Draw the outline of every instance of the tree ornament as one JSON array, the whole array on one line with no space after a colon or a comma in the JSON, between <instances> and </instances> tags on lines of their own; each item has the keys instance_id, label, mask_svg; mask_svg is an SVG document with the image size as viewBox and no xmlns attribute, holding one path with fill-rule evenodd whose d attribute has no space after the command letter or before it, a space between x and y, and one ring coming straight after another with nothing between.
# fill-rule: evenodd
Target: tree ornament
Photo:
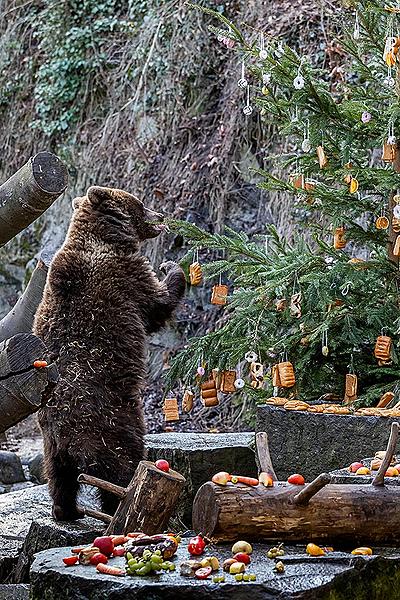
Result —
<instances>
[{"instance_id":1,"label":"tree ornament","mask_svg":"<svg viewBox=\"0 0 400 600\"><path fill-rule=\"evenodd\" d=\"M309 121L308 118L305 125L304 132L303 141L301 147L303 152L308 153L311 149L311 145L309 137Z\"/></svg>"},{"instance_id":2,"label":"tree ornament","mask_svg":"<svg viewBox=\"0 0 400 600\"><path fill-rule=\"evenodd\" d=\"M216 389L219 390L221 386L222 378L222 374L219 368L216 368L212 369L211 377L215 382Z\"/></svg>"},{"instance_id":3,"label":"tree ornament","mask_svg":"<svg viewBox=\"0 0 400 600\"><path fill-rule=\"evenodd\" d=\"M292 317L297 318L301 318L302 315L301 306L302 295L301 292L297 292L292 294L290 302L290 313Z\"/></svg>"},{"instance_id":4,"label":"tree ornament","mask_svg":"<svg viewBox=\"0 0 400 600\"><path fill-rule=\"evenodd\" d=\"M227 298L229 290L228 286L220 283L221 284L215 285L213 286L212 290L211 303L215 305L226 305L227 301Z\"/></svg>"},{"instance_id":5,"label":"tree ornament","mask_svg":"<svg viewBox=\"0 0 400 600\"><path fill-rule=\"evenodd\" d=\"M328 338L327 330L324 330L322 336L322 354L325 358L326 357L329 355Z\"/></svg>"},{"instance_id":6,"label":"tree ornament","mask_svg":"<svg viewBox=\"0 0 400 600\"><path fill-rule=\"evenodd\" d=\"M386 141L383 145L382 160L385 162L392 162L395 160L396 156L397 145L396 138L394 134L394 125L392 121L389 124L388 136Z\"/></svg>"},{"instance_id":7,"label":"tree ornament","mask_svg":"<svg viewBox=\"0 0 400 600\"><path fill-rule=\"evenodd\" d=\"M182 408L183 412L188 413L193 409L194 394L190 389L186 389L182 400Z\"/></svg>"},{"instance_id":8,"label":"tree ornament","mask_svg":"<svg viewBox=\"0 0 400 600\"><path fill-rule=\"evenodd\" d=\"M264 35L262 32L260 35L260 47L259 56L260 60L266 60L268 57L268 53L266 49L265 48Z\"/></svg>"},{"instance_id":9,"label":"tree ornament","mask_svg":"<svg viewBox=\"0 0 400 600\"><path fill-rule=\"evenodd\" d=\"M395 205L393 208L393 215L396 219L400 219L400 207L399 205Z\"/></svg>"},{"instance_id":10,"label":"tree ornament","mask_svg":"<svg viewBox=\"0 0 400 600\"><path fill-rule=\"evenodd\" d=\"M234 385L237 391L238 390L243 389L245 385L245 381L241 378L237 378L234 383Z\"/></svg>"},{"instance_id":11,"label":"tree ornament","mask_svg":"<svg viewBox=\"0 0 400 600\"><path fill-rule=\"evenodd\" d=\"M298 90L303 89L305 85L305 81L301 74L298 74L293 81L293 85L296 90Z\"/></svg>"},{"instance_id":12,"label":"tree ornament","mask_svg":"<svg viewBox=\"0 0 400 600\"><path fill-rule=\"evenodd\" d=\"M252 381L251 382L251 386L255 389L261 389L263 385L264 379L264 368L262 363L256 362L252 362L250 365L250 373Z\"/></svg>"},{"instance_id":13,"label":"tree ornament","mask_svg":"<svg viewBox=\"0 0 400 600\"><path fill-rule=\"evenodd\" d=\"M358 380L356 375L352 373L346 373L345 384L344 404L350 404L354 402L357 398L357 390Z\"/></svg>"},{"instance_id":14,"label":"tree ornament","mask_svg":"<svg viewBox=\"0 0 400 600\"><path fill-rule=\"evenodd\" d=\"M292 363L288 361L278 363L278 368L280 383L279 387L283 387L288 388L295 386L295 378L294 369Z\"/></svg>"},{"instance_id":15,"label":"tree ornament","mask_svg":"<svg viewBox=\"0 0 400 600\"><path fill-rule=\"evenodd\" d=\"M351 193L355 193L358 191L359 187L359 183L357 179L352 177L350 177L350 181L349 192Z\"/></svg>"},{"instance_id":16,"label":"tree ornament","mask_svg":"<svg viewBox=\"0 0 400 600\"><path fill-rule=\"evenodd\" d=\"M270 92L267 86L263 86L261 91L264 96L268 96Z\"/></svg>"},{"instance_id":17,"label":"tree ornament","mask_svg":"<svg viewBox=\"0 0 400 600\"><path fill-rule=\"evenodd\" d=\"M247 103L243 108L243 113L247 116L251 115L253 111L253 107L250 104L250 89L248 85L247 88Z\"/></svg>"},{"instance_id":18,"label":"tree ornament","mask_svg":"<svg viewBox=\"0 0 400 600\"><path fill-rule=\"evenodd\" d=\"M374 352L375 358L379 359L378 360L378 364L382 366L391 362L391 352L392 340L390 336L379 335L376 341Z\"/></svg>"},{"instance_id":19,"label":"tree ornament","mask_svg":"<svg viewBox=\"0 0 400 600\"><path fill-rule=\"evenodd\" d=\"M328 161L323 147L321 144L320 146L318 146L316 150L320 168L324 168L328 165Z\"/></svg>"},{"instance_id":20,"label":"tree ornament","mask_svg":"<svg viewBox=\"0 0 400 600\"><path fill-rule=\"evenodd\" d=\"M378 217L375 222L376 228L380 230L386 230L389 226L389 220L386 216L382 215Z\"/></svg>"},{"instance_id":21,"label":"tree ornament","mask_svg":"<svg viewBox=\"0 0 400 600\"><path fill-rule=\"evenodd\" d=\"M361 121L366 124L367 123L372 119L372 116L368 111L364 111L361 116Z\"/></svg>"},{"instance_id":22,"label":"tree ornament","mask_svg":"<svg viewBox=\"0 0 400 600\"><path fill-rule=\"evenodd\" d=\"M395 256L400 256L400 235L397 235L395 242L394 241L393 254Z\"/></svg>"},{"instance_id":23,"label":"tree ornament","mask_svg":"<svg viewBox=\"0 0 400 600\"><path fill-rule=\"evenodd\" d=\"M353 39L355 40L359 40L360 36L360 27L358 15L358 13L356 10L355 16L355 20L353 32Z\"/></svg>"},{"instance_id":24,"label":"tree ornament","mask_svg":"<svg viewBox=\"0 0 400 600\"><path fill-rule=\"evenodd\" d=\"M245 65L243 60L242 62L242 67L241 76L237 83L238 87L244 89L248 87L248 82L246 78L245 77Z\"/></svg>"},{"instance_id":25,"label":"tree ornament","mask_svg":"<svg viewBox=\"0 0 400 600\"><path fill-rule=\"evenodd\" d=\"M210 379L201 385L201 398L204 406L209 407L218 406L219 402L217 391L216 384L214 379Z\"/></svg>"},{"instance_id":26,"label":"tree ornament","mask_svg":"<svg viewBox=\"0 0 400 600\"><path fill-rule=\"evenodd\" d=\"M197 367L197 371L196 371L198 376L200 377L204 376L205 372L205 370L204 366L200 365Z\"/></svg>"},{"instance_id":27,"label":"tree ornament","mask_svg":"<svg viewBox=\"0 0 400 600\"><path fill-rule=\"evenodd\" d=\"M395 233L399 233L400 231L400 219L394 218L393 216L392 221L392 228Z\"/></svg>"},{"instance_id":28,"label":"tree ornament","mask_svg":"<svg viewBox=\"0 0 400 600\"><path fill-rule=\"evenodd\" d=\"M258 360L258 356L255 352L251 351L249 351L245 354L245 358L246 362L250 363L255 362Z\"/></svg>"},{"instance_id":29,"label":"tree ornament","mask_svg":"<svg viewBox=\"0 0 400 600\"><path fill-rule=\"evenodd\" d=\"M400 204L400 194L395 194L392 199L395 204Z\"/></svg>"},{"instance_id":30,"label":"tree ornament","mask_svg":"<svg viewBox=\"0 0 400 600\"><path fill-rule=\"evenodd\" d=\"M270 83L271 79L271 73L263 73L262 76L262 80L263 84L268 85Z\"/></svg>"},{"instance_id":31,"label":"tree ornament","mask_svg":"<svg viewBox=\"0 0 400 600\"><path fill-rule=\"evenodd\" d=\"M200 263L196 261L189 266L189 274L190 282L192 286L196 286L201 284L203 279L202 270Z\"/></svg>"},{"instance_id":32,"label":"tree ornament","mask_svg":"<svg viewBox=\"0 0 400 600\"><path fill-rule=\"evenodd\" d=\"M285 50L282 42L279 42L279 43L275 51L275 56L278 58L282 58L285 52Z\"/></svg>"},{"instance_id":33,"label":"tree ornament","mask_svg":"<svg viewBox=\"0 0 400 600\"><path fill-rule=\"evenodd\" d=\"M390 391L388 391L382 395L377 405L377 408L384 408L393 400L395 396L394 392Z\"/></svg>"},{"instance_id":34,"label":"tree ornament","mask_svg":"<svg viewBox=\"0 0 400 600\"><path fill-rule=\"evenodd\" d=\"M283 312L287 307L287 300L284 298L280 299L278 299L275 304L277 313L278 312Z\"/></svg>"},{"instance_id":35,"label":"tree ornament","mask_svg":"<svg viewBox=\"0 0 400 600\"><path fill-rule=\"evenodd\" d=\"M169 398L164 400L163 411L165 418L165 422L175 421L179 421L179 414L178 403L177 398Z\"/></svg>"},{"instance_id":36,"label":"tree ornament","mask_svg":"<svg viewBox=\"0 0 400 600\"><path fill-rule=\"evenodd\" d=\"M396 61L396 59L394 51L396 43L396 37L395 37L391 35L390 36L386 38L384 50L383 55L383 59L389 68L394 66Z\"/></svg>"},{"instance_id":37,"label":"tree ornament","mask_svg":"<svg viewBox=\"0 0 400 600\"><path fill-rule=\"evenodd\" d=\"M221 380L221 384L220 388L221 392L226 393L232 393L236 391L235 385L234 384L237 377L236 371L232 370L227 370L222 372Z\"/></svg>"},{"instance_id":38,"label":"tree ornament","mask_svg":"<svg viewBox=\"0 0 400 600\"><path fill-rule=\"evenodd\" d=\"M345 238L345 230L344 226L340 226L335 229L334 234L334 248L337 249L344 249L347 243L347 241Z\"/></svg>"},{"instance_id":39,"label":"tree ornament","mask_svg":"<svg viewBox=\"0 0 400 600\"><path fill-rule=\"evenodd\" d=\"M272 366L272 383L274 388L276 388L281 387L281 383L280 378L279 369L277 364L276 364Z\"/></svg>"}]
</instances>

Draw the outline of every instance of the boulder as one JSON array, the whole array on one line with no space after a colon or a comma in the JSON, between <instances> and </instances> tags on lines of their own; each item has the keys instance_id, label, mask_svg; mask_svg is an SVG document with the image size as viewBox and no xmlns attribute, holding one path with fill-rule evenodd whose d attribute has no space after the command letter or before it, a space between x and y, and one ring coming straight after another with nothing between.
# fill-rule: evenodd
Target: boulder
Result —
<instances>
[{"instance_id":1,"label":"boulder","mask_svg":"<svg viewBox=\"0 0 400 600\"><path fill-rule=\"evenodd\" d=\"M0 582L11 581L18 583L27 581L29 565L35 551L63 544L80 544L92 540L102 529L103 525L94 519L87 518L71 523L56 523L51 516L51 503L46 485L42 485L6 494L0 496L0 541L1 545L0 556ZM95 505L93 493L87 493L84 489L84 504L91 506Z\"/></svg>"},{"instance_id":2,"label":"boulder","mask_svg":"<svg viewBox=\"0 0 400 600\"><path fill-rule=\"evenodd\" d=\"M216 472L225 471L250 476L257 476L257 470L253 446L254 442L254 433L235 433L219 434L197 433L165 433L163 434L150 434L146 436L147 459L153 461L162 458L167 459L172 468L180 472L187 479L187 485L182 495L177 511L180 518L186 526L190 527L193 499L200 486L211 478Z\"/></svg>"},{"instance_id":3,"label":"boulder","mask_svg":"<svg viewBox=\"0 0 400 600\"><path fill-rule=\"evenodd\" d=\"M311 480L323 472L339 469L358 460L363 456L373 456L377 451L386 449L392 423L395 419L370 416L339 415L298 411L288 411L282 408L261 404L257 409L257 418L256 431L266 431L268 436L270 452L275 471L279 479L284 480L292 473L301 473L307 480Z\"/></svg>"},{"instance_id":4,"label":"boulder","mask_svg":"<svg viewBox=\"0 0 400 600\"><path fill-rule=\"evenodd\" d=\"M0 584L0 600L29 600L29 585L25 584Z\"/></svg>"},{"instance_id":5,"label":"boulder","mask_svg":"<svg viewBox=\"0 0 400 600\"><path fill-rule=\"evenodd\" d=\"M44 460L43 453L37 453L28 463L29 473L32 480L36 482L41 484L46 483L47 480L44 473Z\"/></svg>"},{"instance_id":6,"label":"boulder","mask_svg":"<svg viewBox=\"0 0 400 600\"><path fill-rule=\"evenodd\" d=\"M0 482L4 484L14 484L20 482L25 481L25 477L21 461L19 457L16 453L7 451L0 451Z\"/></svg>"},{"instance_id":7,"label":"boulder","mask_svg":"<svg viewBox=\"0 0 400 600\"><path fill-rule=\"evenodd\" d=\"M287 546L284 558L285 572L279 575L273 571L274 561L267 558L265 545L255 544L251 563L246 571L257 574L256 582L236 582L233 576L226 574L224 585L213 584L211 577L204 581L180 576L179 563L188 558L187 540L183 540L174 561L177 565L177 570L150 577L116 577L99 574L94 567L80 565L66 568L61 559L70 554L70 548L59 548L37 554L31 569L31 600L55 599L76 600L91 598L98 600L142 600L146 598L153 600L210 600L272 600L277 598L303 600L372 600L397 600L400 581L400 554L395 552L372 556L353 556L347 552L335 552L322 557L308 557L304 547ZM217 556L221 562L231 556L230 545L212 549L212 554ZM112 559L111 565L123 567L125 563L124 558Z\"/></svg>"}]
</instances>

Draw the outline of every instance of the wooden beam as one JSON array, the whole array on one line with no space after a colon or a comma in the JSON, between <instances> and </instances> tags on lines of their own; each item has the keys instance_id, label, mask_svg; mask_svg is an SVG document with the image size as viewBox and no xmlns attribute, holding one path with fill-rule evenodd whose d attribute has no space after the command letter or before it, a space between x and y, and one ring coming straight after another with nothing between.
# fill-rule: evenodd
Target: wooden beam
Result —
<instances>
[{"instance_id":1,"label":"wooden beam","mask_svg":"<svg viewBox=\"0 0 400 600\"><path fill-rule=\"evenodd\" d=\"M295 504L300 505L307 505L313 496L317 493L324 487L331 482L331 478L330 474L326 473L322 473L315 479L304 487L299 493L294 496L293 500Z\"/></svg>"},{"instance_id":2,"label":"wooden beam","mask_svg":"<svg viewBox=\"0 0 400 600\"><path fill-rule=\"evenodd\" d=\"M56 156L49 152L40 152L33 157L5 182L0 187L0 247L37 219L66 189L68 181L68 173L65 164Z\"/></svg>"},{"instance_id":3,"label":"wooden beam","mask_svg":"<svg viewBox=\"0 0 400 600\"><path fill-rule=\"evenodd\" d=\"M107 524L108 524L112 521L112 517L109 515L100 511L92 509L82 506L78 506L78 510L82 512L85 515L99 520Z\"/></svg>"},{"instance_id":4,"label":"wooden beam","mask_svg":"<svg viewBox=\"0 0 400 600\"><path fill-rule=\"evenodd\" d=\"M266 432L257 432L256 435L256 447L259 465L260 467L259 472L265 472L271 475L276 482L277 478L273 466L269 450L268 437Z\"/></svg>"},{"instance_id":5,"label":"wooden beam","mask_svg":"<svg viewBox=\"0 0 400 600\"><path fill-rule=\"evenodd\" d=\"M122 487L101 479L96 477L91 476L86 474L80 474L78 477L78 481L79 483L93 486L111 493L115 495L119 498L125 498L126 494L126 489Z\"/></svg>"},{"instance_id":6,"label":"wooden beam","mask_svg":"<svg viewBox=\"0 0 400 600\"><path fill-rule=\"evenodd\" d=\"M391 463L394 454L395 454L399 433L399 422L393 422L391 426L391 430L387 447L385 455L379 468L372 482L372 486L383 486L385 474L387 470Z\"/></svg>"}]
</instances>

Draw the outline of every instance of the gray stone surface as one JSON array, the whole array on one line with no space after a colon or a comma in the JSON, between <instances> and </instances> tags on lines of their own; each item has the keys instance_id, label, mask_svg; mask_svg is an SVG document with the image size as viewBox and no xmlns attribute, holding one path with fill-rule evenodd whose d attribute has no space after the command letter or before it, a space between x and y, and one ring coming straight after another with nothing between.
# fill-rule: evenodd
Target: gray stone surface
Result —
<instances>
[{"instance_id":1,"label":"gray stone surface","mask_svg":"<svg viewBox=\"0 0 400 600\"><path fill-rule=\"evenodd\" d=\"M29 585L25 584L2 584L0 587L0 600L29 600Z\"/></svg>"},{"instance_id":2,"label":"gray stone surface","mask_svg":"<svg viewBox=\"0 0 400 600\"><path fill-rule=\"evenodd\" d=\"M149 460L154 461L161 458L168 460L172 468L183 474L187 480L187 486L182 494L178 510L179 516L185 526L190 528L193 499L199 487L219 471L251 476L256 476L257 470L254 451L251 446L254 442L254 433L231 433L223 434L189 433L166 433L162 434L150 434L146 436L146 446Z\"/></svg>"},{"instance_id":3,"label":"gray stone surface","mask_svg":"<svg viewBox=\"0 0 400 600\"><path fill-rule=\"evenodd\" d=\"M46 547L58 546L65 543L77 544L91 539L93 535L101 530L101 525L97 520L86 518L73 523L55 523L51 517L51 504L46 485L44 485L6 494L0 496L0 541L1 545L0 554L0 582L13 581L17 583L26 580L30 561L33 557L33 553ZM84 500L85 504L94 506L93 495L85 494Z\"/></svg>"},{"instance_id":4,"label":"gray stone surface","mask_svg":"<svg viewBox=\"0 0 400 600\"><path fill-rule=\"evenodd\" d=\"M372 471L370 475L357 475L354 473L349 472L348 467L343 467L345 468L335 470L330 473L332 477L332 483L341 484L351 483L364 484L371 484L374 477L377 471ZM400 477L385 477L384 480L385 485L400 485ZM366 458L359 461L365 466L369 468L371 464L372 458Z\"/></svg>"},{"instance_id":5,"label":"gray stone surface","mask_svg":"<svg viewBox=\"0 0 400 600\"><path fill-rule=\"evenodd\" d=\"M25 477L20 458L16 453L7 451L0 451L0 482L4 484L13 484L19 482L25 481Z\"/></svg>"},{"instance_id":6,"label":"gray stone surface","mask_svg":"<svg viewBox=\"0 0 400 600\"><path fill-rule=\"evenodd\" d=\"M41 484L46 483L46 478L43 471L43 453L38 453L28 462L29 473L32 480L36 482Z\"/></svg>"},{"instance_id":7,"label":"gray stone surface","mask_svg":"<svg viewBox=\"0 0 400 600\"><path fill-rule=\"evenodd\" d=\"M271 456L278 478L284 480L292 473L301 473L308 481L322 472L339 469L356 461L362 456L373 456L375 452L386 448L392 422L396 420L387 418L311 413L300 411L288 411L284 409L261 404L257 409L257 431L267 431Z\"/></svg>"},{"instance_id":8,"label":"gray stone surface","mask_svg":"<svg viewBox=\"0 0 400 600\"><path fill-rule=\"evenodd\" d=\"M305 547L286 547L287 553L283 558L285 574L276 574L273 570L274 562L266 557L267 545L255 544L249 571L257 574L257 582L236 582L232 576L227 575L225 584L213 584L211 578L206 581L184 578L178 570L149 577L113 577L97 573L94 568L81 566L65 567L61 559L70 554L70 548L61 548L39 553L36 557L31 569L31 600L87 600L206 600L250 600L270 600L274 599L285 600L399 600L398 590L400 583L400 558L398 553L386 553L386 556L358 557L342 552L335 552L323 557L313 558L305 555ZM212 548L212 553L222 560L231 556L230 547ZM177 565L189 555L184 541L174 561ZM123 558L112 559L110 564L123 567L125 563Z\"/></svg>"}]
</instances>

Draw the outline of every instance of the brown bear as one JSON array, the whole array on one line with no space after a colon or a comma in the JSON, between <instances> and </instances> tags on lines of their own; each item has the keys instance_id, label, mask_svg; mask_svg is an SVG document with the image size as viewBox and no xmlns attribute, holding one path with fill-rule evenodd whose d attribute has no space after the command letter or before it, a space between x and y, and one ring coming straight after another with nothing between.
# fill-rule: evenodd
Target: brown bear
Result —
<instances>
[{"instance_id":1,"label":"brown bear","mask_svg":"<svg viewBox=\"0 0 400 600\"><path fill-rule=\"evenodd\" d=\"M78 474L84 472L123 486L127 485L144 453L144 422L141 399L146 373L146 344L148 335L165 325L184 294L185 278L182 269L174 263L166 263L167 275L163 281L158 280L149 262L140 252L140 242L157 236L164 228L161 215L144 207L143 203L133 195L121 190L95 186L88 189L87 195L73 201L74 211L65 242L54 258L50 268L43 298L36 314L33 331L46 344L60 371L60 379L49 401L38 413L44 440L45 468L53 501L53 517L58 520L72 520L82 516L76 504ZM117 499L109 493L100 492L102 509L110 514L115 511Z\"/></svg>"}]
</instances>

